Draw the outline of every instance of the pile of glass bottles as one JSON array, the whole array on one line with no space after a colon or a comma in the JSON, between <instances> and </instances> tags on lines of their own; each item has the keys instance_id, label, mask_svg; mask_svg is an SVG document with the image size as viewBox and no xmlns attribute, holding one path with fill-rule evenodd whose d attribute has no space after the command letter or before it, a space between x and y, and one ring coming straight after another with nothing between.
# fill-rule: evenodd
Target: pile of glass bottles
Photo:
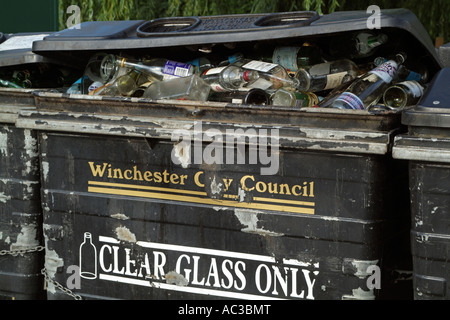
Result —
<instances>
[{"instance_id":1,"label":"pile of glass bottles","mask_svg":"<svg viewBox=\"0 0 450 320\"><path fill-rule=\"evenodd\" d=\"M224 102L234 104L270 105L299 108L306 107L316 107L365 110L380 108L388 110L401 108L415 104L423 93L427 78L427 72L418 65L417 70L409 70L404 66L408 58L404 52L392 52L386 56L378 56L376 51L390 42L389 37L383 33L375 33L362 31L351 35L333 36L327 45L327 54L323 55L323 48L316 43L306 42L296 45L274 46L270 48L262 42L256 43L251 50L233 52L222 55L203 53L197 58L186 61L180 56L176 61L164 58L97 52L90 57L80 78L72 83L63 91L72 94L81 94L147 98L153 100L167 99ZM23 87L32 87L31 79L38 76L30 73L17 72L3 78L0 73L0 86ZM49 73L55 87L62 82L63 75Z\"/></svg>"}]
</instances>

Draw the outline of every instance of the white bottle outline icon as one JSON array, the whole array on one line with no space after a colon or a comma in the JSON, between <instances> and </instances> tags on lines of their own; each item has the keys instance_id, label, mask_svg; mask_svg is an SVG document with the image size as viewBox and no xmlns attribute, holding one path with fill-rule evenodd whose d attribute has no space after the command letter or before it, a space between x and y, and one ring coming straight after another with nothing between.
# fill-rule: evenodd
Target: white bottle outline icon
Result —
<instances>
[{"instance_id":1,"label":"white bottle outline icon","mask_svg":"<svg viewBox=\"0 0 450 320\"><path fill-rule=\"evenodd\" d=\"M92 234L88 232L84 232L84 239L83 243L79 246L79 262L80 276L85 279L89 279L91 280L97 278L97 250L95 246L92 242Z\"/></svg>"}]
</instances>

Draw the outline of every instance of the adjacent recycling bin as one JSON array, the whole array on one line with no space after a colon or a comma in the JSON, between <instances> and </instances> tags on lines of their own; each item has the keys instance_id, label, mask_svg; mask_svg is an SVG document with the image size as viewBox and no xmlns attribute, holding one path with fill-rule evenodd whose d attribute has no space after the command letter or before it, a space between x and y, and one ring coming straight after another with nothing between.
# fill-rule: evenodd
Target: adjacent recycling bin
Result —
<instances>
[{"instance_id":1,"label":"adjacent recycling bin","mask_svg":"<svg viewBox=\"0 0 450 320\"><path fill-rule=\"evenodd\" d=\"M35 92L36 110L21 111L16 123L18 127L38 131L46 255L45 266L49 279L47 299L179 299L412 299L412 262L409 243L410 219L407 161L391 158L391 149L395 135L407 129L401 124L401 112L381 110L344 110L329 108L305 108L180 100L152 100L147 98ZM322 16L309 12L263 15L167 18L141 23L132 33L126 23L118 23L102 38L98 33L104 25L100 22L89 24L88 32L67 30L34 43L33 50L43 55L84 57L99 52L122 52L190 58L193 53L212 51L228 54L231 49L244 51L254 45L293 44L313 41L325 45L333 39L366 29L366 12L339 12ZM431 76L441 69L433 46L416 17L406 9L383 11L380 24L391 40L375 54L387 55L401 48L412 64L423 58ZM54 281L70 290L59 290ZM87 41L93 34L96 41Z\"/></svg>"},{"instance_id":2,"label":"adjacent recycling bin","mask_svg":"<svg viewBox=\"0 0 450 320\"><path fill-rule=\"evenodd\" d=\"M450 269L449 252L450 247L449 236L449 206L450 192L449 179L450 175L449 134L450 100L448 94L448 89L450 78L450 68L444 68L436 75L425 95L417 106L404 112L402 123L408 126L408 134L396 136L393 152L393 158L409 160L409 183L411 195L411 243L413 258L414 299L427 299L450 299L449 274Z\"/></svg>"},{"instance_id":3,"label":"adjacent recycling bin","mask_svg":"<svg viewBox=\"0 0 450 320\"><path fill-rule=\"evenodd\" d=\"M38 155L37 134L34 130L18 128L14 125L20 111L33 109L34 100L30 90L11 89L1 88L0 93L0 137L1 141L0 166L0 247L2 251L0 259L0 298L5 299L43 299L47 297L44 288L44 279L41 273L44 263L41 201L40 200L40 179Z\"/></svg>"},{"instance_id":4,"label":"adjacent recycling bin","mask_svg":"<svg viewBox=\"0 0 450 320\"><path fill-rule=\"evenodd\" d=\"M45 283L43 274L45 251L43 232L43 221L40 192L40 177L38 143L37 131L16 127L16 121L20 112L34 110L34 97L32 93L37 89L24 89L17 84L7 80L6 76L23 71L31 70L37 66L43 67L55 63L55 59L48 59L31 51L32 42L43 38L46 34L26 33L28 34L0 34L0 99L0 251L0 299L46 299ZM30 78L34 81L39 79Z\"/></svg>"}]
</instances>

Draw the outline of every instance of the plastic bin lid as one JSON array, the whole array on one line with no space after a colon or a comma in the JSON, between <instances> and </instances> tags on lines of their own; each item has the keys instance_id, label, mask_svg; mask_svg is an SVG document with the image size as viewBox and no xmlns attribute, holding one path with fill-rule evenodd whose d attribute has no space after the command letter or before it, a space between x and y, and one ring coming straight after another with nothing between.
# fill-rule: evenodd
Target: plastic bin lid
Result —
<instances>
[{"instance_id":1,"label":"plastic bin lid","mask_svg":"<svg viewBox=\"0 0 450 320\"><path fill-rule=\"evenodd\" d=\"M32 52L32 45L34 41L42 40L44 37L49 35L49 33L25 33L6 35L0 32L0 67L24 64L29 63L45 62L49 60L48 59L36 53Z\"/></svg>"},{"instance_id":2,"label":"plastic bin lid","mask_svg":"<svg viewBox=\"0 0 450 320\"><path fill-rule=\"evenodd\" d=\"M402 123L407 125L414 126L439 127L444 128L450 128L450 68L444 68L438 71L430 83L421 99L417 105L403 112L402 119Z\"/></svg>"},{"instance_id":3,"label":"plastic bin lid","mask_svg":"<svg viewBox=\"0 0 450 320\"><path fill-rule=\"evenodd\" d=\"M79 29L72 29L60 31L33 43L33 52L91 51L96 50L126 50L198 45L202 44L240 42L338 34L350 31L368 30L368 22L372 13L361 11L339 11L329 14L319 15L315 12L308 11L286 12L267 14L227 15L192 17L178 17L160 18L149 21L117 21L113 23L104 21L88 22L81 23ZM416 16L408 9L387 9L380 12L380 28L387 30L394 29L403 30L414 36L437 64L439 60L433 43L428 33Z\"/></svg>"}]
</instances>

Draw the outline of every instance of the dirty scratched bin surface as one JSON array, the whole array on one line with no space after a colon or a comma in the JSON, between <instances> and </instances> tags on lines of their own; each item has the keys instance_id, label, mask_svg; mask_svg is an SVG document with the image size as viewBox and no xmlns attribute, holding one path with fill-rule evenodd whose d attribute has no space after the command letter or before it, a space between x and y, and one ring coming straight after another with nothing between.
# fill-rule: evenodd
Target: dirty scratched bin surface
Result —
<instances>
[{"instance_id":1,"label":"dirty scratched bin surface","mask_svg":"<svg viewBox=\"0 0 450 320\"><path fill-rule=\"evenodd\" d=\"M0 257L0 298L5 299L38 299L45 298L44 281L41 270L44 266L44 253L41 249L43 245L42 228L42 214L40 198L40 182L37 137L37 132L28 129L16 128L15 121L20 110L30 110L34 108L34 100L30 90L0 88L0 232L0 247L3 253ZM17 250L25 250L19 254Z\"/></svg>"},{"instance_id":2,"label":"dirty scratched bin surface","mask_svg":"<svg viewBox=\"0 0 450 320\"><path fill-rule=\"evenodd\" d=\"M411 243L413 259L414 298L419 300L426 299L450 299L449 281L450 264L448 255L450 246L449 235L449 211L450 187L449 183L450 173L449 134L450 101L448 97L448 86L450 79L450 68L444 68L436 76L426 94L417 106L405 112L402 120L408 127L408 133L396 137L393 152L395 158L409 160L409 172L411 199Z\"/></svg>"},{"instance_id":3,"label":"dirty scratched bin surface","mask_svg":"<svg viewBox=\"0 0 450 320\"><path fill-rule=\"evenodd\" d=\"M400 112L246 105L225 103L94 96L36 92L36 111L21 111L17 126L38 131L46 249L45 266L49 277L86 299L406 299L412 298L410 274L412 269L409 247L409 195L407 183L407 161L393 159L390 153L395 134L402 128ZM244 21L252 26L237 30L205 31L197 20L210 21L219 17L194 19L187 31L160 34L158 21L143 25L132 35L121 41L99 38L95 41L83 41L83 35L71 30L35 43L33 49L43 54L51 53L62 58L80 44L80 57L101 50L141 50L173 56L186 54L192 47L226 49L224 45L230 42L244 50L249 42L270 39L282 45L314 40L324 44L341 32L367 29L365 11L319 16L308 14L301 24L273 25L274 16L250 16ZM424 56L432 75L440 68L431 41L424 39L425 30L408 10L391 10L382 15L382 26L388 30L395 50L400 46L412 63ZM220 137L246 138L245 143L234 142L214 152L210 133ZM47 299L69 299L73 298L49 282ZM232 20L239 25L242 15Z\"/></svg>"}]
</instances>

